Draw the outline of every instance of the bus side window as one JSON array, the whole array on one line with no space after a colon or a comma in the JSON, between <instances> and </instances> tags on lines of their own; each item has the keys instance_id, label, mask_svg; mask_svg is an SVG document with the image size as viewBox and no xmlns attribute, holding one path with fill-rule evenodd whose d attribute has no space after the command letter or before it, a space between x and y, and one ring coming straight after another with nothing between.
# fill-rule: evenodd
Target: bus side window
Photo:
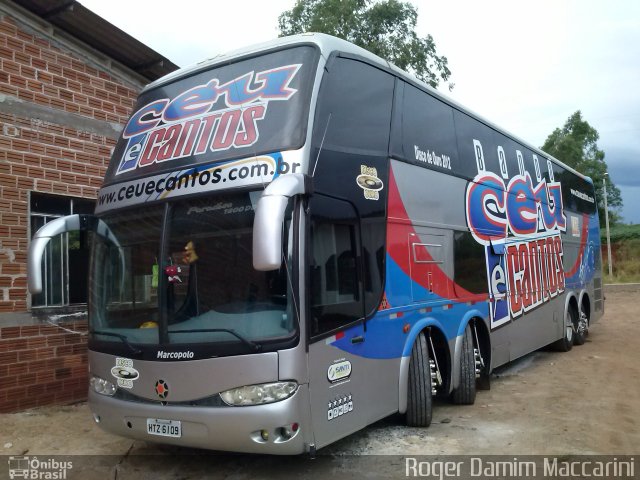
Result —
<instances>
[{"instance_id":1,"label":"bus side window","mask_svg":"<svg viewBox=\"0 0 640 480\"><path fill-rule=\"evenodd\" d=\"M486 293L488 288L486 274L485 251L483 246L476 242L470 232L466 231L454 231L454 279L457 297L462 298L465 290L472 294L479 294Z\"/></svg>"},{"instance_id":2,"label":"bus side window","mask_svg":"<svg viewBox=\"0 0 640 480\"><path fill-rule=\"evenodd\" d=\"M312 335L319 335L340 328L361 318L363 313L362 294L362 281L359 269L359 242L356 216L353 207L349 203L317 195L310 200L311 217L310 238L310 298L312 325L311 330Z\"/></svg>"}]
</instances>

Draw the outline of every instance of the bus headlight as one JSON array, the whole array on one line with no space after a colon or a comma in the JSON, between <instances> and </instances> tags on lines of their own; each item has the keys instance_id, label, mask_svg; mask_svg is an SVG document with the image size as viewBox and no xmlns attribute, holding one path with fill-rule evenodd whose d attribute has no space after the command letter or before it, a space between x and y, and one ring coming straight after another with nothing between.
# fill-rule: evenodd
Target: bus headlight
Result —
<instances>
[{"instance_id":1,"label":"bus headlight","mask_svg":"<svg viewBox=\"0 0 640 480\"><path fill-rule=\"evenodd\" d=\"M283 400L291 396L297 389L298 385L294 382L278 382L272 383L239 387L220 393L220 396L225 403L231 406L242 406L257 405L271 403Z\"/></svg>"},{"instance_id":2,"label":"bus headlight","mask_svg":"<svg viewBox=\"0 0 640 480\"><path fill-rule=\"evenodd\" d=\"M113 396L117 389L116 385L93 374L90 379L90 385L96 393L103 395L109 396Z\"/></svg>"}]
</instances>

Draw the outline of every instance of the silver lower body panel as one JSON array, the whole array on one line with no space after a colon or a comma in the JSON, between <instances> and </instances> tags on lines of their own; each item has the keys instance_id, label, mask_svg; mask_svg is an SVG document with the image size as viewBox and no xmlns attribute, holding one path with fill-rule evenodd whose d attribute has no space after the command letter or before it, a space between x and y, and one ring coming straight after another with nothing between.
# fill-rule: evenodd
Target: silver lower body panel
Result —
<instances>
[{"instance_id":1,"label":"silver lower body panel","mask_svg":"<svg viewBox=\"0 0 640 480\"><path fill-rule=\"evenodd\" d=\"M89 407L99 421L98 425L106 431L121 436L144 441L215 450L252 453L289 455L303 453L308 449L304 437L311 434L304 429L310 427L303 423L308 415L308 389L306 385L301 385L293 396L282 401L264 405L241 407L209 407L165 406L158 404L125 401L102 395L89 391ZM182 433L180 438L152 435L147 432L147 419L180 420ZM285 439L278 433L280 428L298 422L299 428L291 438ZM260 435L261 430L267 430L269 438L266 442Z\"/></svg>"}]
</instances>

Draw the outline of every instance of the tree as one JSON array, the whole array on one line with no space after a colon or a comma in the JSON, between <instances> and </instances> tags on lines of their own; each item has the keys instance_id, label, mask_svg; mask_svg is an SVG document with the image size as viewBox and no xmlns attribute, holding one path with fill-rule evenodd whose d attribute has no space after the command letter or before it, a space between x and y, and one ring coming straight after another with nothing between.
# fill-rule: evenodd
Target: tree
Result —
<instances>
[{"instance_id":1,"label":"tree","mask_svg":"<svg viewBox=\"0 0 640 480\"><path fill-rule=\"evenodd\" d=\"M451 75L446 57L437 55L434 41L431 35L421 38L415 33L417 14L416 8L409 3L396 0L297 0L293 8L282 13L278 20L280 36L284 36L308 32L321 32L350 41L410 72L433 87L437 87L441 80L446 82ZM453 89L453 84L449 83L449 89Z\"/></svg>"},{"instance_id":2,"label":"tree","mask_svg":"<svg viewBox=\"0 0 640 480\"><path fill-rule=\"evenodd\" d=\"M607 200L609 211L609 219L612 224L621 222L621 216L616 212L610 209L620 209L623 203L620 190L614 185L609 176L604 174L608 171L604 152L598 148L597 143L599 135L596 129L583 119L580 111L577 111L569 117L562 129L557 128L549 135L541 149L582 173L588 176L593 180L598 202L598 212L601 225L604 225L603 178L606 182Z\"/></svg>"}]
</instances>

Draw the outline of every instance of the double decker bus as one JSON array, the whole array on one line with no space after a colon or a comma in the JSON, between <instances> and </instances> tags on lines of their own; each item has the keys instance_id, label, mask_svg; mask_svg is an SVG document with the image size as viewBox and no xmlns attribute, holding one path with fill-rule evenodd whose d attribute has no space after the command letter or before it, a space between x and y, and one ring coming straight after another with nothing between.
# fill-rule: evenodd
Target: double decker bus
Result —
<instances>
[{"instance_id":1,"label":"double decker bus","mask_svg":"<svg viewBox=\"0 0 640 480\"><path fill-rule=\"evenodd\" d=\"M429 426L434 396L447 397L458 404L472 404L494 368L551 343L564 351L584 342L590 326L604 313L598 225L593 181L538 149L523 142L443 96L390 63L350 43L323 34L303 34L223 55L169 75L144 88L115 148L94 215L74 215L53 221L37 232L29 248L29 288L33 294L41 289L40 258L50 237L72 230L91 231L92 249L89 282L89 404L96 422L107 431L131 438L218 450L281 454L311 453L397 411L411 426Z\"/></svg>"}]
</instances>

